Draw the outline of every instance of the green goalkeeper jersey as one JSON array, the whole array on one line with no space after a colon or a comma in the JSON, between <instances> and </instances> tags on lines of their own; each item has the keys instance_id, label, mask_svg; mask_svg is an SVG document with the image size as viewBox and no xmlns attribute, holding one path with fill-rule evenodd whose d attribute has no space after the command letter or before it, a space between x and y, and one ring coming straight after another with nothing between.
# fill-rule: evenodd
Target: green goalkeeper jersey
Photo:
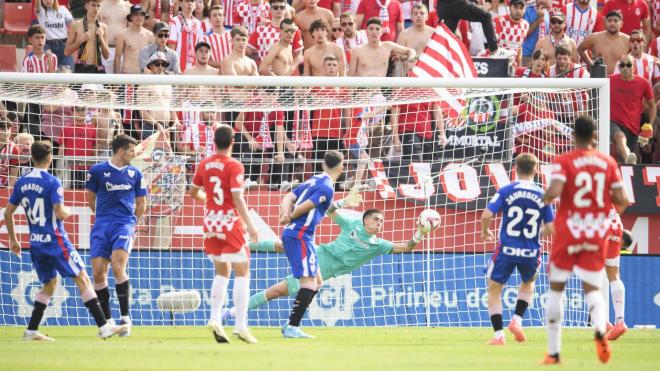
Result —
<instances>
[{"instance_id":1,"label":"green goalkeeper jersey","mask_svg":"<svg viewBox=\"0 0 660 371\"><path fill-rule=\"evenodd\" d=\"M361 266L377 256L391 253L393 248L392 242L367 233L361 219L342 215L339 213L335 213L334 221L340 226L341 231L337 238L329 243L320 245L317 250L318 262L324 279L346 274Z\"/></svg>"}]
</instances>

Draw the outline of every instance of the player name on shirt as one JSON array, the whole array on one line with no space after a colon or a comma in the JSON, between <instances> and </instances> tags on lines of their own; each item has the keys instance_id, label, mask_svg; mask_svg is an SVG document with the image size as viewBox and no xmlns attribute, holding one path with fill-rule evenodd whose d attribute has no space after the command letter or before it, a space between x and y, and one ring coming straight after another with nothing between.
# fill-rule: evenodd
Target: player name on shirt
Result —
<instances>
[{"instance_id":1,"label":"player name on shirt","mask_svg":"<svg viewBox=\"0 0 660 371\"><path fill-rule=\"evenodd\" d=\"M43 193L44 189L43 187L38 184L32 183L28 183L20 187L21 192L25 192L29 190L34 191L38 193Z\"/></svg>"},{"instance_id":2,"label":"player name on shirt","mask_svg":"<svg viewBox=\"0 0 660 371\"><path fill-rule=\"evenodd\" d=\"M605 170L608 168L608 163L603 159L597 157L591 156L582 156L584 157L579 157L573 160L573 165L577 168L588 166L595 166Z\"/></svg>"},{"instance_id":3,"label":"player name on shirt","mask_svg":"<svg viewBox=\"0 0 660 371\"><path fill-rule=\"evenodd\" d=\"M541 208L545 205L541 197L537 194L533 192L529 191L525 191L521 190L522 191L516 191L510 195L504 201L509 205L513 204L515 200L522 198L527 199L533 201Z\"/></svg>"}]
</instances>

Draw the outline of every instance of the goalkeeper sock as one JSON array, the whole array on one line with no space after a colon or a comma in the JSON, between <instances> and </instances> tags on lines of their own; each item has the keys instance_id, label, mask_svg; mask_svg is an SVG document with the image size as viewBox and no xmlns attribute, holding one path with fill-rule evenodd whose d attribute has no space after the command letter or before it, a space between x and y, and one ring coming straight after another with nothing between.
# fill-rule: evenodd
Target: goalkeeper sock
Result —
<instances>
[{"instance_id":1,"label":"goalkeeper sock","mask_svg":"<svg viewBox=\"0 0 660 371\"><path fill-rule=\"evenodd\" d=\"M298 292L294 301L293 307L289 319L289 325L298 327L309 304L314 297L315 291L308 288L301 288Z\"/></svg>"},{"instance_id":2,"label":"goalkeeper sock","mask_svg":"<svg viewBox=\"0 0 660 371\"><path fill-rule=\"evenodd\" d=\"M587 304L593 325L596 330L600 335L605 335L606 330L605 306L603 298L598 290L593 290L585 295L585 300Z\"/></svg>"},{"instance_id":3,"label":"goalkeeper sock","mask_svg":"<svg viewBox=\"0 0 660 371\"><path fill-rule=\"evenodd\" d=\"M559 355L561 348L561 324L563 316L563 292L550 289L548 292L548 298L546 306L546 326L548 337L548 355Z\"/></svg>"},{"instance_id":4,"label":"goalkeeper sock","mask_svg":"<svg viewBox=\"0 0 660 371\"><path fill-rule=\"evenodd\" d=\"M249 298L248 309L251 310L255 309L267 303L268 301L265 290L264 290L254 295L253 295Z\"/></svg>"},{"instance_id":5,"label":"goalkeeper sock","mask_svg":"<svg viewBox=\"0 0 660 371\"><path fill-rule=\"evenodd\" d=\"M48 305L50 297L40 291L36 296L32 313L27 329L30 331L36 331L38 328L40 323L43 318L44 312Z\"/></svg>"},{"instance_id":6,"label":"goalkeeper sock","mask_svg":"<svg viewBox=\"0 0 660 371\"><path fill-rule=\"evenodd\" d=\"M234 304L236 308L236 324L235 326L237 330L242 331L247 329L247 318L249 295L249 290L250 276L234 278L233 297Z\"/></svg>"},{"instance_id":7,"label":"goalkeeper sock","mask_svg":"<svg viewBox=\"0 0 660 371\"><path fill-rule=\"evenodd\" d=\"M128 279L121 283L116 284L115 287L116 292L119 303L120 309L120 314L122 317L129 316L129 304L130 306L129 299L129 294L130 288Z\"/></svg>"},{"instance_id":8,"label":"goalkeeper sock","mask_svg":"<svg viewBox=\"0 0 660 371\"><path fill-rule=\"evenodd\" d=\"M211 311L210 316L210 321L218 322L220 314L220 309L224 304L226 296L228 283L228 278L220 275L215 275L213 281L211 289L210 300Z\"/></svg>"},{"instance_id":9,"label":"goalkeeper sock","mask_svg":"<svg viewBox=\"0 0 660 371\"><path fill-rule=\"evenodd\" d=\"M249 249L253 251L264 252L274 252L275 250L275 241L273 240L264 240L262 241L254 242L250 242L249 245Z\"/></svg>"},{"instance_id":10,"label":"goalkeeper sock","mask_svg":"<svg viewBox=\"0 0 660 371\"><path fill-rule=\"evenodd\" d=\"M623 283L619 278L617 280L610 282L610 287L612 299L615 315L615 323L622 322L624 321L625 311L625 287Z\"/></svg>"},{"instance_id":11,"label":"goalkeeper sock","mask_svg":"<svg viewBox=\"0 0 660 371\"><path fill-rule=\"evenodd\" d=\"M106 282L104 287L100 288L95 283L95 291L101 307L104 313L106 321L107 319L108 321L111 317L110 304L109 300L110 296L108 287Z\"/></svg>"}]
</instances>

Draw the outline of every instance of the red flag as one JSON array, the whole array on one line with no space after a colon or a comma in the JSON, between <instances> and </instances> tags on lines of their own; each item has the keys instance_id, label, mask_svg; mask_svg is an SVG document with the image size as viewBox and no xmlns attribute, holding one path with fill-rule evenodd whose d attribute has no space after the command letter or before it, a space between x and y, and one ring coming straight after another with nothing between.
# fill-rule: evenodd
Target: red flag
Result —
<instances>
[{"instance_id":1,"label":"red flag","mask_svg":"<svg viewBox=\"0 0 660 371\"><path fill-rule=\"evenodd\" d=\"M472 58L464 44L448 29L444 23L440 23L420 56L418 61L409 74L414 77L455 78L475 78L477 75ZM466 100L460 97L461 89L435 89L443 99L440 103L440 107L445 115L446 125L451 126L460 126L460 114L466 104Z\"/></svg>"}]
</instances>

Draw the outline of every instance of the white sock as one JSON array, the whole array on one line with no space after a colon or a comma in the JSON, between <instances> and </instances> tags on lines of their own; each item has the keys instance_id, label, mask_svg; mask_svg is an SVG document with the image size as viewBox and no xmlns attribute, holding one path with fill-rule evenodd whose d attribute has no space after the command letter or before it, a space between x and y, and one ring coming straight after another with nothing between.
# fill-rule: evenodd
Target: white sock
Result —
<instances>
[{"instance_id":1,"label":"white sock","mask_svg":"<svg viewBox=\"0 0 660 371\"><path fill-rule=\"evenodd\" d=\"M559 354L561 350L561 324L563 317L563 292L550 289L548 292L548 298L546 306L546 326L548 337L548 355L554 355Z\"/></svg>"},{"instance_id":2,"label":"white sock","mask_svg":"<svg viewBox=\"0 0 660 371\"><path fill-rule=\"evenodd\" d=\"M590 292L585 295L585 299L591 316L591 320L597 332L604 336L606 329L605 306L603 298L601 294L598 290L595 290Z\"/></svg>"},{"instance_id":3,"label":"white sock","mask_svg":"<svg viewBox=\"0 0 660 371\"><path fill-rule=\"evenodd\" d=\"M124 321L127 324L131 324L131 321L129 316L121 316L120 319Z\"/></svg>"},{"instance_id":4,"label":"white sock","mask_svg":"<svg viewBox=\"0 0 660 371\"><path fill-rule=\"evenodd\" d=\"M229 310L230 316L232 317L236 317L236 313L237 313L236 307L231 307Z\"/></svg>"},{"instance_id":5,"label":"white sock","mask_svg":"<svg viewBox=\"0 0 660 371\"><path fill-rule=\"evenodd\" d=\"M622 281L619 279L614 281L610 282L610 288L614 310L616 323L624 321L625 311L625 287Z\"/></svg>"},{"instance_id":6,"label":"white sock","mask_svg":"<svg viewBox=\"0 0 660 371\"><path fill-rule=\"evenodd\" d=\"M520 326L522 327L522 317L518 315L514 314L513 316L513 320Z\"/></svg>"},{"instance_id":7,"label":"white sock","mask_svg":"<svg viewBox=\"0 0 660 371\"><path fill-rule=\"evenodd\" d=\"M210 321L219 321L220 315L220 311L225 302L227 291L228 282L228 278L220 275L215 275L213 281L210 298L211 306Z\"/></svg>"},{"instance_id":8,"label":"white sock","mask_svg":"<svg viewBox=\"0 0 660 371\"><path fill-rule=\"evenodd\" d=\"M249 276L247 277L234 277L233 299L236 310L236 329L240 331L247 329L247 315L249 299L249 286L250 280Z\"/></svg>"},{"instance_id":9,"label":"white sock","mask_svg":"<svg viewBox=\"0 0 660 371\"><path fill-rule=\"evenodd\" d=\"M494 332L494 336L497 340L498 339L504 338L504 334L503 330L499 330Z\"/></svg>"}]
</instances>

